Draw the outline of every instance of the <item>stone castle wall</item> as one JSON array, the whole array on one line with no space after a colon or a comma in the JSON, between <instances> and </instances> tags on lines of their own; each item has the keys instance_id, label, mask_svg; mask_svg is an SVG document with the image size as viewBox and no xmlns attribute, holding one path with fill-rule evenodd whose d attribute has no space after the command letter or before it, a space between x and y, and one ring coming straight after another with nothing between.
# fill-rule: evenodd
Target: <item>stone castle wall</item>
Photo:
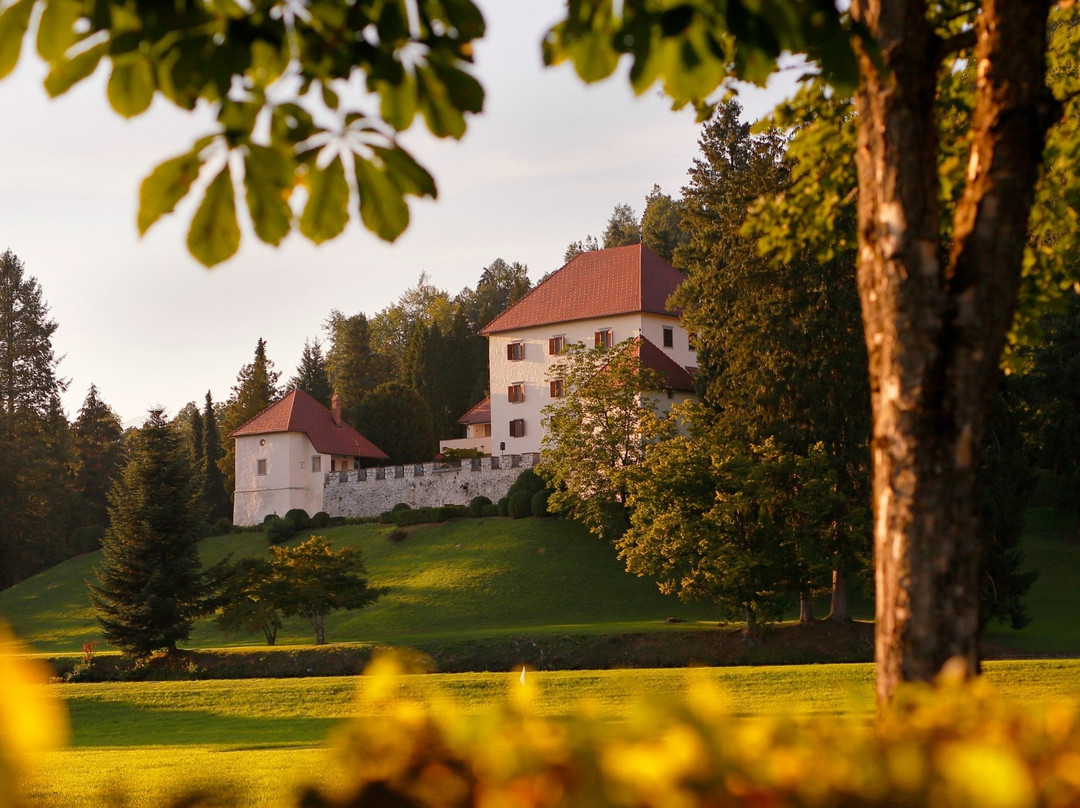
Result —
<instances>
[{"instance_id":1,"label":"stone castle wall","mask_svg":"<svg viewBox=\"0 0 1080 808\"><path fill-rule=\"evenodd\" d=\"M357 517L375 516L402 502L414 507L438 507L444 505L467 505L475 496L486 496L494 503L505 495L522 470L533 467L539 459L538 453L460 460L460 466L454 464L430 463L328 473L324 478L323 510L332 516Z\"/></svg>"}]
</instances>

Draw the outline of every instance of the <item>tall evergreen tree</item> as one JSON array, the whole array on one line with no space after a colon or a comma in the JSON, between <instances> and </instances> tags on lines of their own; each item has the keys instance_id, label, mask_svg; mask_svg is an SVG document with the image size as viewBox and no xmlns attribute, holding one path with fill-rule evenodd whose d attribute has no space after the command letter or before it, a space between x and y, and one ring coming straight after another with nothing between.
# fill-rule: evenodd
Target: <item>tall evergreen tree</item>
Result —
<instances>
[{"instance_id":1,"label":"tall evergreen tree","mask_svg":"<svg viewBox=\"0 0 1080 808\"><path fill-rule=\"evenodd\" d=\"M341 397L343 419L348 423L355 426L357 409L364 396L388 378L383 359L374 351L369 320L362 312L348 317L335 308L331 313L324 326L329 335L330 344L326 358L326 367L332 390Z\"/></svg>"},{"instance_id":2,"label":"tall evergreen tree","mask_svg":"<svg viewBox=\"0 0 1080 808\"><path fill-rule=\"evenodd\" d=\"M237 381L232 390L232 395L226 405L221 423L222 433L222 455L217 463L225 482L226 491L231 495L235 487L235 448L233 440L228 437L231 432L265 409L276 400L279 394L277 385L280 373L274 370L273 362L267 357L265 339L258 338L252 362L244 365L238 373Z\"/></svg>"},{"instance_id":3,"label":"tall evergreen tree","mask_svg":"<svg viewBox=\"0 0 1080 808\"><path fill-rule=\"evenodd\" d=\"M366 396L359 407L354 427L388 455L390 464L416 463L431 460L436 453L438 441L434 419L426 402L415 389L399 382L390 382L380 386Z\"/></svg>"},{"instance_id":4,"label":"tall evergreen tree","mask_svg":"<svg viewBox=\"0 0 1080 808\"><path fill-rule=\"evenodd\" d=\"M79 500L80 524L107 526L108 493L112 484L112 478L123 457L123 428L119 417L101 398L96 385L91 384L74 424L73 433L76 464L75 479Z\"/></svg>"},{"instance_id":5,"label":"tall evergreen tree","mask_svg":"<svg viewBox=\"0 0 1080 808\"><path fill-rule=\"evenodd\" d=\"M674 201L670 195L663 193L659 185L654 184L653 189L646 198L646 203L641 222L641 241L670 264L674 261L676 251L687 240L681 228L681 201Z\"/></svg>"},{"instance_id":6,"label":"tall evergreen tree","mask_svg":"<svg viewBox=\"0 0 1080 808\"><path fill-rule=\"evenodd\" d=\"M784 265L763 259L754 240L741 233L748 210L759 197L780 195L789 184L789 167L783 157L785 140L775 130L752 136L736 102L721 106L702 130L700 156L694 160L682 208L682 228L688 240L675 251L676 263L688 269L688 278L676 294L687 328L696 334L700 388L714 413L712 433L733 448L762 444L770 437L783 453L803 456L819 442L848 506L846 518L836 521L833 616L846 619L845 573L864 567L869 555L869 440L870 418L866 353L860 321L853 254L848 249L824 264L807 253ZM824 585L817 581L806 583L809 590Z\"/></svg>"},{"instance_id":7,"label":"tall evergreen tree","mask_svg":"<svg viewBox=\"0 0 1080 808\"><path fill-rule=\"evenodd\" d=\"M288 389L301 389L326 407L330 408L333 390L327 370L326 362L319 339L310 341L306 340L296 374L288 381Z\"/></svg>"},{"instance_id":8,"label":"tall evergreen tree","mask_svg":"<svg viewBox=\"0 0 1080 808\"><path fill-rule=\"evenodd\" d=\"M629 204L617 204L607 223L603 236L603 245L605 249L631 245L640 243L642 239L641 227L635 212Z\"/></svg>"},{"instance_id":9,"label":"tall evergreen tree","mask_svg":"<svg viewBox=\"0 0 1080 808\"><path fill-rule=\"evenodd\" d=\"M232 509L230 499L219 464L223 455L222 441L218 425L217 412L210 391L206 391L205 404L202 414L204 445L202 461L204 465L200 478L203 486L202 499L207 509L207 517L211 524L220 518L232 519Z\"/></svg>"},{"instance_id":10,"label":"tall evergreen tree","mask_svg":"<svg viewBox=\"0 0 1080 808\"><path fill-rule=\"evenodd\" d=\"M192 475L188 456L177 433L166 420L161 410L153 410L144 425L131 438L128 459L110 495L110 525L102 542L103 563L95 570L96 582L90 583L90 597L107 642L139 657L161 649L171 651L188 638L191 624L200 612L204 586L198 552L199 518L193 507Z\"/></svg>"},{"instance_id":11,"label":"tall evergreen tree","mask_svg":"<svg viewBox=\"0 0 1080 808\"><path fill-rule=\"evenodd\" d=\"M59 560L71 517L71 465L66 421L58 399L67 383L57 375L58 362L51 343L58 324L50 318L39 282L26 274L23 262L9 249L0 254L0 453L5 469L0 475L0 588L13 584Z\"/></svg>"}]
</instances>

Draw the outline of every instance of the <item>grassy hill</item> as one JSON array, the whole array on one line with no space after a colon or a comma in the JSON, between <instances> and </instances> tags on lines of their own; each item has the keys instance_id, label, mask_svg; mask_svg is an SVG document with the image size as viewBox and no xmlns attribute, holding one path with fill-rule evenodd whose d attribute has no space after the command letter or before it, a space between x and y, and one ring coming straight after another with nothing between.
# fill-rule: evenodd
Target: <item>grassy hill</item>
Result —
<instances>
[{"instance_id":1,"label":"grassy hill","mask_svg":"<svg viewBox=\"0 0 1080 808\"><path fill-rule=\"evenodd\" d=\"M403 542L390 541L391 527L379 525L349 526L322 531L335 545L361 548L372 584L389 588L386 596L360 612L334 614L327 619L327 639L331 642L372 643L411 646L562 634L618 635L633 632L672 632L716 624L717 612L707 604L686 604L660 594L652 582L626 574L613 549L570 522L554 519L462 519L413 529ZM1025 542L1026 565L1042 571L1027 599L1033 623L1020 632L995 625L986 640L1005 654L1080 655L1080 549L1073 520L1051 508L1031 508ZM71 560L0 593L0 616L22 637L47 654L78 652L85 641L101 641L85 587L101 554L92 553ZM263 535L248 533L208 538L201 547L203 562L210 565L232 552L238 556L267 552ZM223 635L212 623L197 624L189 645L198 648L259 646L262 636ZM314 633L303 620L291 620L278 635L281 646L311 644ZM857 617L872 618L872 602L855 594L854 611ZM676 626L664 623L669 616L687 621Z\"/></svg>"},{"instance_id":2,"label":"grassy hill","mask_svg":"<svg viewBox=\"0 0 1080 808\"><path fill-rule=\"evenodd\" d=\"M716 617L707 604L687 605L659 593L653 583L627 574L612 549L574 524L561 520L462 519L413 529L403 542L389 540L390 527L379 525L348 526L320 531L336 545L361 548L372 584L390 589L383 598L360 612L334 614L327 619L328 642L357 642L407 645L431 638L468 638L527 631L564 630L610 632L660 626L668 616L692 622ZM71 560L0 593L0 614L18 635L48 653L78 651L85 641L101 641L84 583L92 578L101 553L91 553ZM266 553L266 542L261 534L238 534L205 539L200 550L204 564L211 565L231 552L239 556ZM212 623L197 624L189 645L196 647L259 645L261 636L223 635ZM278 644L311 643L314 635L304 620L291 620L279 631Z\"/></svg>"}]
</instances>

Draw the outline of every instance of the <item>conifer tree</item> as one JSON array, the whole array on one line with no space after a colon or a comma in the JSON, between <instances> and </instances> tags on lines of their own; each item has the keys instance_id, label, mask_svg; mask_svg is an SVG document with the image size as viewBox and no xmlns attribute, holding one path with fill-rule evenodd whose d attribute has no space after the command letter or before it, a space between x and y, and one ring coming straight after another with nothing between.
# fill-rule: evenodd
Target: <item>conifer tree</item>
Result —
<instances>
[{"instance_id":1,"label":"conifer tree","mask_svg":"<svg viewBox=\"0 0 1080 808\"><path fill-rule=\"evenodd\" d=\"M207 516L211 524L220 518L232 519L232 509L230 499L219 464L223 455L221 435L218 426L217 414L210 391L207 391L202 415L204 448L202 460L204 465L201 480L203 486L202 497L207 509Z\"/></svg>"},{"instance_id":2,"label":"conifer tree","mask_svg":"<svg viewBox=\"0 0 1080 808\"><path fill-rule=\"evenodd\" d=\"M629 204L617 204L606 226L603 238L603 245L605 249L631 245L640 243L642 237L640 224L636 214Z\"/></svg>"},{"instance_id":3,"label":"conifer tree","mask_svg":"<svg viewBox=\"0 0 1080 808\"><path fill-rule=\"evenodd\" d=\"M277 385L280 373L274 370L273 362L267 358L265 339L258 338L252 362L245 365L239 371L236 384L232 387L232 395L226 405L221 425L222 454L218 462L225 484L226 491L231 495L235 487L235 448L233 440L228 437L233 431L265 409L277 399L279 393Z\"/></svg>"},{"instance_id":4,"label":"conifer tree","mask_svg":"<svg viewBox=\"0 0 1080 808\"><path fill-rule=\"evenodd\" d=\"M310 341L305 340L304 347L296 374L288 383L289 389L299 389L309 394L317 401L327 408L331 406L333 391L327 370L326 362L319 339Z\"/></svg>"},{"instance_id":5,"label":"conifer tree","mask_svg":"<svg viewBox=\"0 0 1080 808\"><path fill-rule=\"evenodd\" d=\"M90 587L90 596L106 641L140 658L160 649L175 650L177 643L187 639L193 620L199 614L204 587L198 554L199 522L193 505L192 472L180 438L159 410L152 410L144 426L130 437L128 459L110 494L110 524L102 543L103 560Z\"/></svg>"},{"instance_id":6,"label":"conifer tree","mask_svg":"<svg viewBox=\"0 0 1080 808\"><path fill-rule=\"evenodd\" d=\"M119 417L101 398L96 385L91 384L75 422L73 431L76 466L75 477L76 487L79 497L80 523L86 525L107 525L108 494L112 481L112 477L122 459L123 451L123 428Z\"/></svg>"}]
</instances>

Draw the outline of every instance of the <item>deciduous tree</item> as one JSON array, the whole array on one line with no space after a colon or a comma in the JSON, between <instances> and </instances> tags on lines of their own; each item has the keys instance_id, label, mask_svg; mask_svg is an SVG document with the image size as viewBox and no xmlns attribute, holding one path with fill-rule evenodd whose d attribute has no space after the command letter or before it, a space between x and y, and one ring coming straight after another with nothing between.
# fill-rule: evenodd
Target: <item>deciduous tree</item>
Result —
<instances>
[{"instance_id":1,"label":"deciduous tree","mask_svg":"<svg viewBox=\"0 0 1080 808\"><path fill-rule=\"evenodd\" d=\"M663 387L656 374L640 363L634 340L627 340L609 348L602 346L587 348L579 343L567 346L564 357L549 369L550 378L562 380L564 395L543 409L544 434L541 460L536 469L554 491L549 500L549 509L575 518L601 538L614 541L627 527L628 474L643 461L647 443L664 432L655 396Z\"/></svg>"},{"instance_id":2,"label":"deciduous tree","mask_svg":"<svg viewBox=\"0 0 1080 808\"><path fill-rule=\"evenodd\" d=\"M628 204L617 204L607 223L603 236L603 245L605 249L641 243L642 238L640 223L632 207Z\"/></svg>"},{"instance_id":3,"label":"deciduous tree","mask_svg":"<svg viewBox=\"0 0 1080 808\"><path fill-rule=\"evenodd\" d=\"M434 418L426 402L414 388L399 382L388 382L376 388L364 398L356 412L355 428L387 454L391 464L419 463L431 460L437 451L438 439Z\"/></svg>"},{"instance_id":4,"label":"deciduous tree","mask_svg":"<svg viewBox=\"0 0 1080 808\"><path fill-rule=\"evenodd\" d=\"M271 560L275 573L284 583L277 596L282 613L287 616L300 615L309 621L314 630L316 645L325 643L325 617L332 612L339 610L357 610L375 601L381 593L369 586L360 551L352 548L342 548L335 551L324 537L314 536L296 547L275 546L270 548Z\"/></svg>"}]
</instances>

